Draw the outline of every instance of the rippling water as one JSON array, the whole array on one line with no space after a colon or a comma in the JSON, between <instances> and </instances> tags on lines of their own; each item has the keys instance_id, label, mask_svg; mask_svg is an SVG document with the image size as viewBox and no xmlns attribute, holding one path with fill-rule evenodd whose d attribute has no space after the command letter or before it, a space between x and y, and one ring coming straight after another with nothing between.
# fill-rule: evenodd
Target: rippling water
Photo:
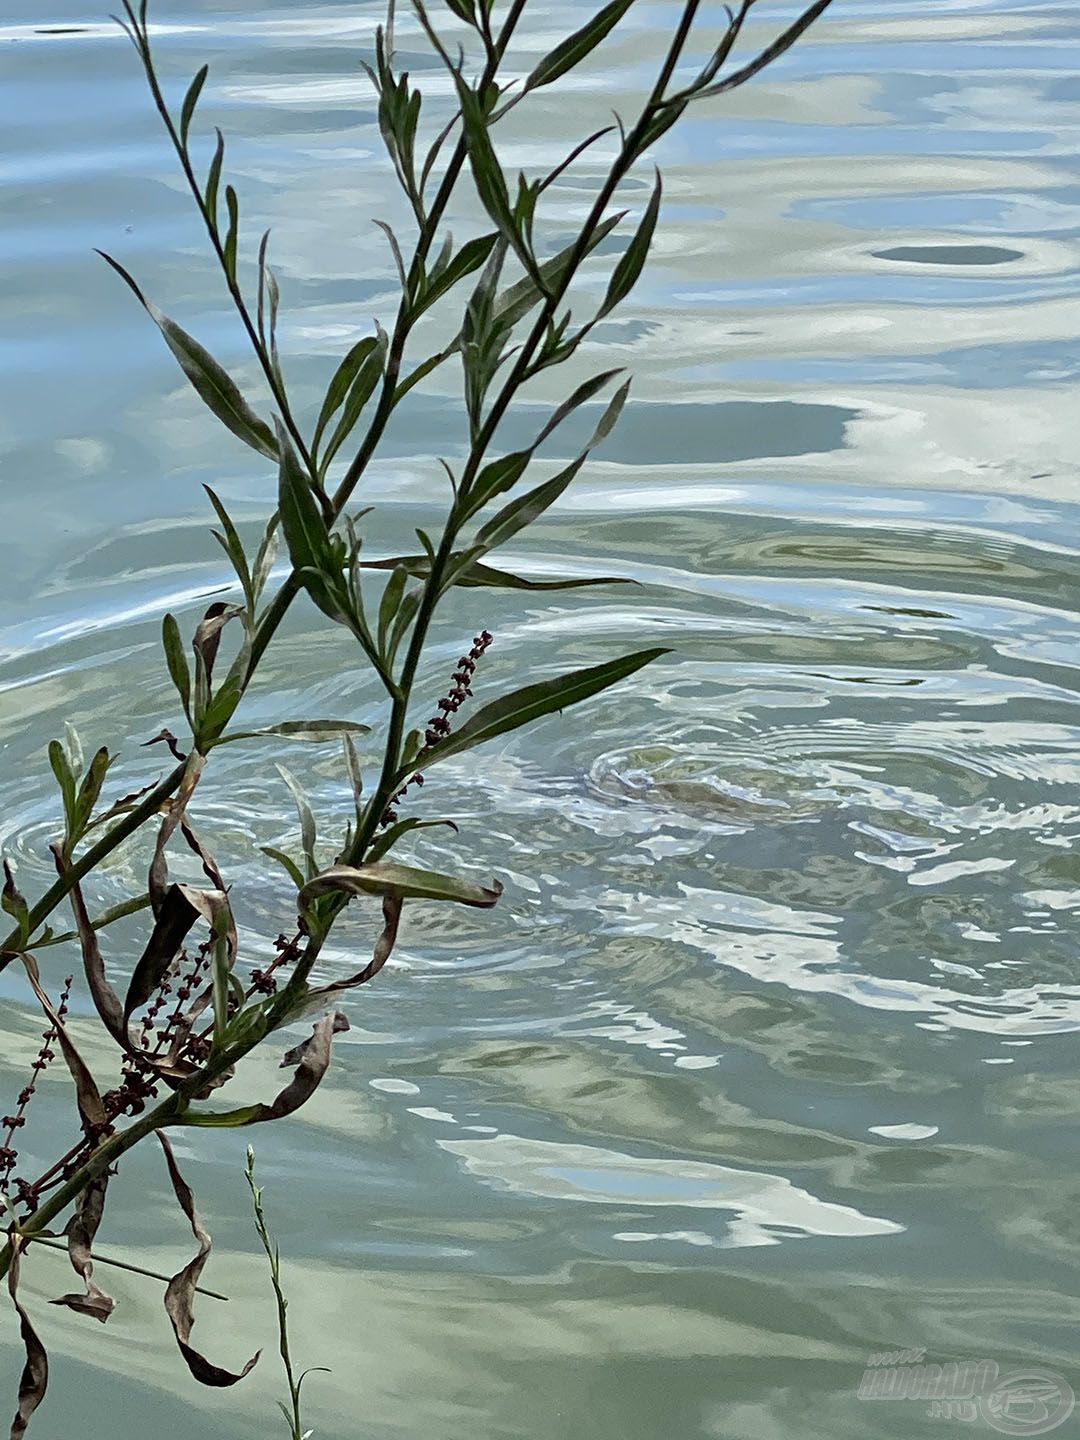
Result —
<instances>
[{"instance_id":1,"label":"rippling water","mask_svg":"<svg viewBox=\"0 0 1080 1440\"><path fill-rule=\"evenodd\" d=\"M507 885L492 915L415 909L396 962L354 1005L335 1071L303 1118L257 1136L267 1195L288 1263L299 1357L334 1369L308 1382L316 1437L651 1440L666 1433L744 1440L940 1435L924 1404L857 1399L866 1352L896 1348L1062 1370L1078 1387L1076 1155L1080 760L1077 474L1080 24L1074 0L837 0L828 19L768 78L690 118L659 151L669 184L662 231L647 279L587 356L630 365L638 381L620 430L517 559L533 574L598 571L639 580L639 588L523 597L463 593L437 630L431 691L479 625L497 633L484 675L493 686L654 642L673 652L615 695L447 766L423 798L462 824L461 841L420 840L414 854ZM45 885L56 812L42 746L73 715L90 743L122 741L125 778L157 773L140 742L173 717L156 643L163 608L192 620L227 577L206 531L205 480L256 530L272 506L273 478L205 418L148 323L90 249L113 251L161 302L254 381L123 39L86 4L10 0L0 25L2 372L0 419L0 839L29 891ZM397 215L359 66L382 6L192 1L158 13L161 62L174 83L212 60L206 114L229 134L250 236L270 223L285 293L288 370L311 403L339 353L393 303L393 272L372 217ZM150 1284L122 1276L109 1333L52 1310L41 1319L57 1362L41 1440L84 1434L271 1434L274 1360L223 1395L192 1394ZM228 1364L274 1338L233 1135L182 1147L219 1248L211 1280L234 1300L204 1303L197 1334ZM202 822L234 869L242 927L274 934L289 906L253 846L290 838L288 797L257 754L225 752L207 789ZM438 456L462 453L454 377L444 374L396 428L371 478L372 544L391 552L438 512ZM507 161L536 166L559 157L588 120L641 94L676 6L636 6L603 65L503 137ZM248 710L252 720L330 712L377 719L377 701L340 641L298 606ZM165 1266L186 1252L156 1155L126 1162L104 1246ZM39 1027L9 972L2 979L5 1094L15 1089ZM337 764L301 748L291 758L326 815L345 801ZM579 7L537 0L521 70L573 24ZM132 852L97 878L99 900L117 899L143 862ZM28 1294L53 1295L64 1265L45 1254L29 1269ZM584 203L568 185L552 204L553 245ZM399 41L416 73L432 67L406 24ZM3 1353L11 1392L19 1361L8 1326ZM59 1076L41 1108L64 1124ZM273 1083L269 1059L252 1066L252 1093ZM759 6L764 23L792 14L780 0ZM347 934L326 969L351 963Z\"/></svg>"}]
</instances>

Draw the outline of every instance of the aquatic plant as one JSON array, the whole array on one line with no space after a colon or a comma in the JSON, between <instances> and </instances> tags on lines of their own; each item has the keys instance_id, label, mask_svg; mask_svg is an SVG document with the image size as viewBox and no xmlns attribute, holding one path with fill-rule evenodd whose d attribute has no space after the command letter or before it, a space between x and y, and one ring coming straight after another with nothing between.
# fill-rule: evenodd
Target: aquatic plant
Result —
<instances>
[{"instance_id":1,"label":"aquatic plant","mask_svg":"<svg viewBox=\"0 0 1080 1440\"><path fill-rule=\"evenodd\" d=\"M338 1002L375 977L393 952L404 904L415 899L490 908L501 889L403 863L396 850L414 828L453 823L428 811L424 777L443 761L608 689L666 653L656 646L493 694L482 669L493 635L482 630L455 666L445 693L432 707L418 682L434 615L459 586L538 591L617 582L600 577L531 580L489 562L559 499L615 425L630 390L617 367L579 381L522 449L501 446L504 420L531 379L568 362L632 291L648 258L662 204L660 174L638 219L617 208L621 185L689 108L742 86L784 53L831 3L815 0L763 49L740 60L736 50L755 0L730 8L702 67L687 74L686 55L702 0L684 0L654 82L638 113L588 134L548 173L510 175L495 147L501 119L583 63L625 18L634 0L608 0L519 80L505 78L507 51L525 16L525 0L445 0L440 26L420 0L411 9L452 84L456 114L433 135L423 134L424 94L395 61L393 3L366 70L377 99L380 132L412 221L409 241L380 220L401 281L396 315L351 345L330 377L313 426L302 415L279 355L280 290L263 234L248 285L240 263L240 195L225 178L225 141L220 131L205 175L192 138L208 70L202 66L175 108L156 69L146 0L125 0L123 20L266 386L269 412L260 414L209 350L157 307L118 260L103 256L146 309L194 389L224 427L277 470L278 506L252 552L219 497L207 488L237 598L209 605L187 645L176 617L164 615L161 645L183 723L154 735L176 762L162 780L114 799L103 798L116 756L101 745L87 761L74 727L47 749L62 808L62 829L51 847L57 880L30 902L6 860L1 901L13 927L0 944L0 968L20 966L47 1024L29 1080L2 1124L0 1188L8 1219L0 1257L26 1354L12 1436L21 1436L47 1389L48 1358L18 1291L20 1269L33 1245L64 1243L82 1288L53 1302L105 1322L115 1304L97 1282L94 1264L126 1264L92 1252L118 1161L145 1138L157 1137L175 1197L197 1244L192 1260L166 1283L164 1303L181 1354L197 1381L228 1387L248 1373L258 1357L232 1372L208 1360L192 1342L193 1302L211 1245L168 1138L176 1128L246 1127L289 1116L312 1097L330 1065L333 1036L349 1026ZM299 811L300 851L271 850L294 893L296 922L242 969L229 884L192 821L217 748L267 739L339 743L352 795L331 866L319 863L317 817L299 782L278 766ZM395 411L438 367L460 366L468 451L456 466L444 461L447 503L440 532L417 531L416 553L371 558L372 512L352 504ZM386 707L374 777L363 776L355 720L315 717L246 730L233 724L263 657L301 594L352 641ZM22 1171L19 1145L39 1076L61 1056L74 1085L73 1139L45 1169ZM68 1025L73 981L47 983L38 956L71 945L81 954L81 984L117 1060L111 1086L92 1072ZM284 1055L292 1076L273 1100L221 1106L242 1057L311 1013L312 1033ZM552 254L545 242L546 204L577 159L602 143L612 156L573 240ZM354 974L317 985L312 974L335 923L353 903L382 911L372 954ZM83 883L136 836L149 856L145 888L92 917ZM536 483L537 451L572 414L606 396L590 438L569 463ZM125 985L101 948L115 922L145 913L146 937ZM471 185L486 218L483 232L458 244L445 226L452 196ZM441 349L415 354L418 322L437 305L457 316ZM199 859L204 885L170 879L170 854L181 843ZM75 928L60 933L50 920L67 900ZM291 1426L299 1431L298 1389L290 1368ZM280 540L288 560L283 578L274 567Z\"/></svg>"}]
</instances>

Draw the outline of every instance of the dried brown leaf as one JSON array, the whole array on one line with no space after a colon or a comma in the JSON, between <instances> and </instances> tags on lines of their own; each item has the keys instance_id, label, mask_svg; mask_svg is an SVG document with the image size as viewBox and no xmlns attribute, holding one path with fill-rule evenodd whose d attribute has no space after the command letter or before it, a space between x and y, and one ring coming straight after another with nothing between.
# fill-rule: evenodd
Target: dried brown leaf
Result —
<instances>
[{"instance_id":1,"label":"dried brown leaf","mask_svg":"<svg viewBox=\"0 0 1080 1440\"><path fill-rule=\"evenodd\" d=\"M165 814L160 827L150 868L148 888L155 916L164 902L168 886L168 871L165 848L182 819L206 762L205 756L193 751L187 761L185 772L178 789Z\"/></svg>"},{"instance_id":2,"label":"dried brown leaf","mask_svg":"<svg viewBox=\"0 0 1080 1440\"><path fill-rule=\"evenodd\" d=\"M10 1440L19 1440L24 1435L31 1417L45 1395L48 1382L48 1361L46 1351L17 1295L20 1267L20 1254L25 1243L23 1237L11 1231L7 1237L11 1255L8 1273L8 1290L20 1322L20 1331L26 1357L18 1388L18 1406L10 1431Z\"/></svg>"},{"instance_id":3,"label":"dried brown leaf","mask_svg":"<svg viewBox=\"0 0 1080 1440\"><path fill-rule=\"evenodd\" d=\"M228 605L222 602L214 602L207 609L202 620L197 627L193 640L193 648L200 655L205 670L206 682L209 687L223 629L229 621L245 613L244 606Z\"/></svg>"},{"instance_id":4,"label":"dried brown leaf","mask_svg":"<svg viewBox=\"0 0 1080 1440\"><path fill-rule=\"evenodd\" d=\"M210 1362L190 1345L190 1335L194 1323L193 1298L199 1278L211 1251L211 1239L201 1224L195 1206L194 1195L179 1171L170 1143L162 1130L154 1132L161 1143L175 1195L190 1224L199 1248L192 1260L171 1279L165 1293L164 1302L180 1351L194 1378L207 1386L228 1387L243 1379L258 1361L261 1352L256 1352L239 1373L230 1372Z\"/></svg>"},{"instance_id":5,"label":"dried brown leaf","mask_svg":"<svg viewBox=\"0 0 1080 1440\"><path fill-rule=\"evenodd\" d=\"M236 929L226 895L222 890L209 891L181 884L169 885L157 914L155 926L132 975L124 1005L124 1020L126 1025L133 1013L155 993L196 920L202 918L212 925L219 914L225 914L230 968L236 954Z\"/></svg>"},{"instance_id":6,"label":"dried brown leaf","mask_svg":"<svg viewBox=\"0 0 1080 1440\"><path fill-rule=\"evenodd\" d=\"M107 1116L96 1081L68 1034L66 1027L41 984L38 966L33 954L24 953L21 957L31 985L45 1013L55 1030L64 1058L75 1084L78 1109L84 1126L88 1130L99 1130L107 1124Z\"/></svg>"},{"instance_id":7,"label":"dried brown leaf","mask_svg":"<svg viewBox=\"0 0 1080 1440\"><path fill-rule=\"evenodd\" d=\"M69 895L81 948L85 974L92 998L103 1024L116 1041L127 1051L131 1048L122 1006L118 996L107 979L103 958L77 881L71 887ZM62 878L66 878L68 869L60 843L54 843L51 847L58 872Z\"/></svg>"},{"instance_id":8,"label":"dried brown leaf","mask_svg":"<svg viewBox=\"0 0 1080 1440\"><path fill-rule=\"evenodd\" d=\"M396 941L403 904L402 898L398 895L386 895L383 899L382 909L384 921L384 927L375 944L372 960L361 971L347 979L324 986L310 992L310 999L329 997L364 984L374 978L384 966L393 950Z\"/></svg>"},{"instance_id":9,"label":"dried brown leaf","mask_svg":"<svg viewBox=\"0 0 1080 1440\"><path fill-rule=\"evenodd\" d=\"M69 1259L74 1270L84 1281L85 1293L68 1293L50 1302L90 1316L103 1323L107 1320L115 1306L115 1300L101 1289L93 1279L92 1245L103 1214L109 1175L105 1173L93 1181L80 1195L75 1213L67 1227Z\"/></svg>"}]
</instances>

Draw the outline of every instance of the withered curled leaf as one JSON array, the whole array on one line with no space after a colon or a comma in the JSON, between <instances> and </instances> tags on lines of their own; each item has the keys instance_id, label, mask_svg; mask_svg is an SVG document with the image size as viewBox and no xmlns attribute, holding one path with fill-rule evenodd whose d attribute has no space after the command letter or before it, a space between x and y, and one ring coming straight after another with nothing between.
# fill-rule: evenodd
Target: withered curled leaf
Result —
<instances>
[{"instance_id":1,"label":"withered curled leaf","mask_svg":"<svg viewBox=\"0 0 1080 1440\"><path fill-rule=\"evenodd\" d=\"M76 1098L81 1121L87 1132L102 1130L107 1123L106 1111L95 1079L69 1036L65 1023L53 1005L42 985L36 960L32 954L24 953L21 958L32 988L55 1032L64 1058L76 1087Z\"/></svg>"},{"instance_id":2,"label":"withered curled leaf","mask_svg":"<svg viewBox=\"0 0 1080 1440\"><path fill-rule=\"evenodd\" d=\"M80 1195L74 1215L67 1227L69 1257L72 1267L84 1281L85 1293L68 1293L50 1302L90 1316L105 1323L115 1306L115 1300L101 1289L93 1278L92 1245L103 1214L109 1176L107 1172L94 1180Z\"/></svg>"},{"instance_id":3,"label":"withered curled leaf","mask_svg":"<svg viewBox=\"0 0 1080 1440\"><path fill-rule=\"evenodd\" d=\"M25 1363L20 1377L18 1393L18 1407L11 1426L10 1440L19 1440L24 1435L31 1417L45 1395L48 1382L48 1361L46 1351L17 1295L20 1267L20 1254L25 1243L23 1237L11 1231L7 1237L11 1255L8 1273L8 1291L20 1321L20 1331L25 1353Z\"/></svg>"},{"instance_id":4,"label":"withered curled leaf","mask_svg":"<svg viewBox=\"0 0 1080 1440\"><path fill-rule=\"evenodd\" d=\"M199 1248L192 1260L170 1280L165 1293L164 1302L181 1354L194 1378L205 1385L216 1387L231 1386L246 1376L257 1362L261 1352L257 1352L238 1373L228 1371L212 1363L189 1343L194 1322L193 1298L199 1278L211 1251L211 1239L201 1224L195 1206L194 1195L179 1171L170 1143L162 1130L154 1132L162 1146L175 1195L190 1224Z\"/></svg>"},{"instance_id":5,"label":"withered curled leaf","mask_svg":"<svg viewBox=\"0 0 1080 1440\"><path fill-rule=\"evenodd\" d=\"M130 1047L123 1009L119 997L109 983L95 931L89 917L79 884L75 882L71 886L69 895L81 949L85 975L95 1007L109 1034L127 1051ZM50 847L54 855L57 870L61 878L67 879L68 867L61 843L53 843Z\"/></svg>"},{"instance_id":6,"label":"withered curled leaf","mask_svg":"<svg viewBox=\"0 0 1080 1440\"><path fill-rule=\"evenodd\" d=\"M312 1000L325 998L365 984L376 976L390 957L397 937L403 901L400 895L385 895L383 901L382 908L384 927L375 944L372 960L360 971L344 980L335 982L311 991L308 998Z\"/></svg>"}]
</instances>

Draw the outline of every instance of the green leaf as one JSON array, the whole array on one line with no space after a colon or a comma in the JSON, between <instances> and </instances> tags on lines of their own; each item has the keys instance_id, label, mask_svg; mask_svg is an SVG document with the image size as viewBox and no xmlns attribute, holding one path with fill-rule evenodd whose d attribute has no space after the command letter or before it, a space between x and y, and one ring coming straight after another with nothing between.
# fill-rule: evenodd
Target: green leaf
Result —
<instances>
[{"instance_id":1,"label":"green leaf","mask_svg":"<svg viewBox=\"0 0 1080 1440\"><path fill-rule=\"evenodd\" d=\"M663 647L638 652L522 688L487 704L473 714L464 724L438 743L423 759L425 769L435 762L459 753L591 697L633 674L645 665L670 652ZM404 771L399 778L407 778Z\"/></svg>"},{"instance_id":2,"label":"green leaf","mask_svg":"<svg viewBox=\"0 0 1080 1440\"><path fill-rule=\"evenodd\" d=\"M166 613L163 618L162 641L169 674L181 700L185 715L191 725L191 713L190 709L191 689L190 671L177 620L172 613Z\"/></svg>"},{"instance_id":3,"label":"green leaf","mask_svg":"<svg viewBox=\"0 0 1080 1440\"><path fill-rule=\"evenodd\" d=\"M350 387L364 361L377 345L377 337L365 337L351 348L338 367L328 387L315 428L312 441L312 454L316 453L327 425L344 401Z\"/></svg>"},{"instance_id":4,"label":"green leaf","mask_svg":"<svg viewBox=\"0 0 1080 1440\"><path fill-rule=\"evenodd\" d=\"M387 639L391 625L400 607L409 573L403 568L395 568L386 583L380 602L377 631L377 642L379 653L385 656Z\"/></svg>"},{"instance_id":5,"label":"green leaf","mask_svg":"<svg viewBox=\"0 0 1080 1440\"><path fill-rule=\"evenodd\" d=\"M216 743L220 745L253 738L282 737L298 741L321 743L338 739L347 734L365 734L370 732L370 727L359 723L343 720L298 720L285 722L253 730L231 733L219 738Z\"/></svg>"},{"instance_id":6,"label":"green leaf","mask_svg":"<svg viewBox=\"0 0 1080 1440\"><path fill-rule=\"evenodd\" d=\"M634 0L612 0L587 23L561 43L536 66L525 81L524 92L552 83L580 63L605 37L616 25L632 4Z\"/></svg>"},{"instance_id":7,"label":"green leaf","mask_svg":"<svg viewBox=\"0 0 1080 1440\"><path fill-rule=\"evenodd\" d=\"M181 110L179 130L182 147L186 148L191 121L202 90L208 75L208 65L204 64L195 75L186 93Z\"/></svg>"},{"instance_id":8,"label":"green leaf","mask_svg":"<svg viewBox=\"0 0 1080 1440\"><path fill-rule=\"evenodd\" d=\"M320 474L325 474L334 457L355 426L364 407L382 376L389 342L386 332L377 324L377 336L371 349L364 359L348 390L340 419L320 461Z\"/></svg>"},{"instance_id":9,"label":"green leaf","mask_svg":"<svg viewBox=\"0 0 1080 1440\"><path fill-rule=\"evenodd\" d=\"M622 577L571 577L536 580L518 576L489 566L473 563L463 572L458 567L466 552L456 552L451 556L450 567L454 573L453 584L463 587L484 587L536 591L569 589L601 584L637 584L638 582ZM391 570L400 566L413 576L424 580L430 572L430 561L426 555L396 556L385 560L362 562L363 568Z\"/></svg>"},{"instance_id":10,"label":"green leaf","mask_svg":"<svg viewBox=\"0 0 1080 1440\"><path fill-rule=\"evenodd\" d=\"M95 753L75 799L73 831L81 836L96 804L108 769L112 762L112 757L104 746Z\"/></svg>"},{"instance_id":11,"label":"green leaf","mask_svg":"<svg viewBox=\"0 0 1080 1440\"><path fill-rule=\"evenodd\" d=\"M739 87L786 52L809 26L828 8L832 0L815 0L798 18L792 25L750 62L724 79L693 94L694 99L711 97Z\"/></svg>"},{"instance_id":12,"label":"green leaf","mask_svg":"<svg viewBox=\"0 0 1080 1440\"><path fill-rule=\"evenodd\" d=\"M524 473L532 457L533 451L533 447L504 455L484 466L476 476L463 501L463 518L468 518L482 508L489 500L511 488Z\"/></svg>"},{"instance_id":13,"label":"green leaf","mask_svg":"<svg viewBox=\"0 0 1080 1440\"><path fill-rule=\"evenodd\" d=\"M277 421L280 456L279 473L279 513L291 563L317 606L332 618L340 620L344 613L339 588L340 572L333 559L328 528L314 494L310 479L302 467L281 424Z\"/></svg>"},{"instance_id":14,"label":"green leaf","mask_svg":"<svg viewBox=\"0 0 1080 1440\"><path fill-rule=\"evenodd\" d=\"M235 284L236 272L239 214L239 206L238 197L234 187L230 183L225 189L226 203L229 220L223 251L223 263L228 278Z\"/></svg>"},{"instance_id":15,"label":"green leaf","mask_svg":"<svg viewBox=\"0 0 1080 1440\"><path fill-rule=\"evenodd\" d=\"M266 584L276 559L278 547L278 536L279 514L275 512L268 522L264 535L257 552L252 574L252 592L257 603Z\"/></svg>"},{"instance_id":16,"label":"green leaf","mask_svg":"<svg viewBox=\"0 0 1080 1440\"><path fill-rule=\"evenodd\" d=\"M287 872L299 891L303 887L305 880L304 874L292 858L284 852L274 847L262 846L262 852L280 864Z\"/></svg>"},{"instance_id":17,"label":"green leaf","mask_svg":"<svg viewBox=\"0 0 1080 1440\"><path fill-rule=\"evenodd\" d=\"M332 867L311 879L301 892L299 899L302 908L308 908L313 900L327 893L342 893L352 895L388 895L404 898L418 898L454 902L481 908L489 908L495 904L502 892L502 886L484 887L449 876L391 862L384 862L355 867L343 865Z\"/></svg>"},{"instance_id":18,"label":"green leaf","mask_svg":"<svg viewBox=\"0 0 1080 1440\"><path fill-rule=\"evenodd\" d=\"M462 123L476 190L481 203L498 230L520 255L522 250L522 236L514 221L506 181L490 140L487 116L476 93L456 72L455 77L462 111ZM527 252L522 258L531 264L531 256Z\"/></svg>"},{"instance_id":19,"label":"green leaf","mask_svg":"<svg viewBox=\"0 0 1080 1440\"><path fill-rule=\"evenodd\" d=\"M579 385L565 402L556 409L539 434L535 443L536 448L576 409L589 400L611 379L622 372L622 366L604 372Z\"/></svg>"},{"instance_id":20,"label":"green leaf","mask_svg":"<svg viewBox=\"0 0 1080 1440\"><path fill-rule=\"evenodd\" d=\"M530 524L562 495L582 467L586 457L584 453L549 480L520 496L502 509L477 532L475 544L482 554L501 545Z\"/></svg>"},{"instance_id":21,"label":"green leaf","mask_svg":"<svg viewBox=\"0 0 1080 1440\"><path fill-rule=\"evenodd\" d=\"M494 308L494 319L498 327L509 330L522 320L542 297L535 281L528 275L509 287L499 298ZM570 263L577 249L577 243L573 242L539 267L539 274L547 293L553 293L561 288L567 278ZM590 237L585 254L591 253L621 221L626 212L621 212L602 221Z\"/></svg>"},{"instance_id":22,"label":"green leaf","mask_svg":"<svg viewBox=\"0 0 1080 1440\"><path fill-rule=\"evenodd\" d=\"M640 224L627 249L615 267L597 318L601 318L609 313L629 294L640 275L650 248L659 213L662 191L662 181L658 171L655 184L647 207Z\"/></svg>"},{"instance_id":23,"label":"green leaf","mask_svg":"<svg viewBox=\"0 0 1080 1440\"><path fill-rule=\"evenodd\" d=\"M383 663L389 666L393 664L397 651L416 615L424 594L424 586L417 586L405 593L399 606L390 631ZM424 562L430 567L430 560L424 556Z\"/></svg>"},{"instance_id":24,"label":"green leaf","mask_svg":"<svg viewBox=\"0 0 1080 1440\"><path fill-rule=\"evenodd\" d=\"M70 834L74 816L75 794L75 777L66 750L59 740L54 739L48 745L48 758L55 777L61 790L67 828Z\"/></svg>"},{"instance_id":25,"label":"green leaf","mask_svg":"<svg viewBox=\"0 0 1080 1440\"><path fill-rule=\"evenodd\" d=\"M217 198L224 157L225 144L223 135L220 129L216 128L216 149L210 165L204 195L204 203L208 214L215 230L217 223Z\"/></svg>"},{"instance_id":26,"label":"green leaf","mask_svg":"<svg viewBox=\"0 0 1080 1440\"><path fill-rule=\"evenodd\" d=\"M307 878L309 879L318 872L315 858L316 824L312 808L304 791L290 771L279 763L275 763L275 767L291 791L300 821L302 849L307 863Z\"/></svg>"},{"instance_id":27,"label":"green leaf","mask_svg":"<svg viewBox=\"0 0 1080 1440\"><path fill-rule=\"evenodd\" d=\"M247 404L235 383L214 357L198 342L148 300L130 274L115 260L103 252L97 251L125 281L154 320L185 374L200 397L217 418L235 435L263 455L276 460L279 454L271 431Z\"/></svg>"},{"instance_id":28,"label":"green leaf","mask_svg":"<svg viewBox=\"0 0 1080 1440\"><path fill-rule=\"evenodd\" d=\"M216 1049L223 1042L228 1024L228 1011L227 1007L230 976L228 936L224 909L215 912L212 928L211 977L212 981L213 1025L213 1044Z\"/></svg>"},{"instance_id":29,"label":"green leaf","mask_svg":"<svg viewBox=\"0 0 1080 1440\"><path fill-rule=\"evenodd\" d=\"M253 608L254 602L252 591L250 572L245 551L234 523L219 498L210 486L204 484L204 488L224 529L224 537L214 532L230 560L243 590L249 609Z\"/></svg>"},{"instance_id":30,"label":"green leaf","mask_svg":"<svg viewBox=\"0 0 1080 1440\"><path fill-rule=\"evenodd\" d=\"M629 393L632 381L628 380L617 390L607 406L591 438L587 448L589 453L606 438L617 422Z\"/></svg>"},{"instance_id":31,"label":"green leaf","mask_svg":"<svg viewBox=\"0 0 1080 1440\"><path fill-rule=\"evenodd\" d=\"M373 840L366 854L366 862L370 864L380 860L397 842L405 834L412 830L445 826L457 832L458 826L451 820L430 820L412 816L391 825Z\"/></svg>"},{"instance_id":32,"label":"green leaf","mask_svg":"<svg viewBox=\"0 0 1080 1440\"><path fill-rule=\"evenodd\" d=\"M459 282L485 264L498 238L497 233L491 233L466 242L456 256L440 271L437 267L413 312L414 316L419 316Z\"/></svg>"}]
</instances>

